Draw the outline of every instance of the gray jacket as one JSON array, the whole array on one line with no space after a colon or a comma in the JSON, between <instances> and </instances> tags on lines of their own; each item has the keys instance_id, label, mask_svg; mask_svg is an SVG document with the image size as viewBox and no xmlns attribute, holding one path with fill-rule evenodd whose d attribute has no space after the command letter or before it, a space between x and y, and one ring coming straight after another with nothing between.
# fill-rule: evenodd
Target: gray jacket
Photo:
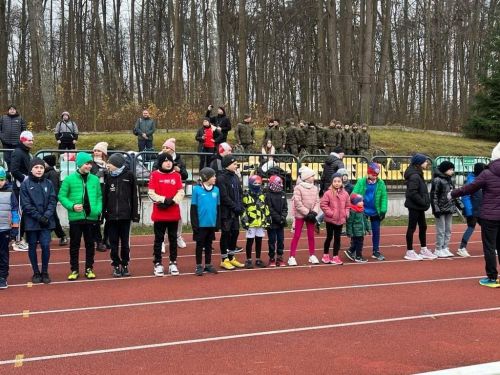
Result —
<instances>
[{"instance_id":1,"label":"gray jacket","mask_svg":"<svg viewBox=\"0 0 500 375\"><path fill-rule=\"evenodd\" d=\"M154 120L150 118L146 119L142 117L137 120L133 132L138 138L142 139L142 135L144 132L147 136L148 140L153 140L153 135L156 129L156 125Z\"/></svg>"}]
</instances>

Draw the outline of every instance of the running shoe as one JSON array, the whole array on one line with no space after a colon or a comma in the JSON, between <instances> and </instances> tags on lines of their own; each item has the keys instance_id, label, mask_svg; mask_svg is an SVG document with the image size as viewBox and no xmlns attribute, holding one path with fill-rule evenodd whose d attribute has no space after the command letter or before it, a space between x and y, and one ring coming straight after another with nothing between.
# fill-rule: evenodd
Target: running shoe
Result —
<instances>
[{"instance_id":1,"label":"running shoe","mask_svg":"<svg viewBox=\"0 0 500 375\"><path fill-rule=\"evenodd\" d=\"M404 258L404 259L412 261L419 261L423 260L423 258L413 250L408 250L405 255Z\"/></svg>"},{"instance_id":2,"label":"running shoe","mask_svg":"<svg viewBox=\"0 0 500 375\"><path fill-rule=\"evenodd\" d=\"M462 257L469 257L471 256L468 252L466 248L459 248L457 251L457 255L461 256Z\"/></svg>"}]
</instances>

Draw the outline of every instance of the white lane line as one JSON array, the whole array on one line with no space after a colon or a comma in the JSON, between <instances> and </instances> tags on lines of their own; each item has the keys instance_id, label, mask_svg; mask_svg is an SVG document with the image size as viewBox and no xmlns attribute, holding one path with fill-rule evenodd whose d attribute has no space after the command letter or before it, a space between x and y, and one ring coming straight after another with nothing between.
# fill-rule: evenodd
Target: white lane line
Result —
<instances>
[{"instance_id":1,"label":"white lane line","mask_svg":"<svg viewBox=\"0 0 500 375\"><path fill-rule=\"evenodd\" d=\"M500 311L500 306L487 308L466 310L451 311L439 313L415 315L373 320L357 321L325 325L311 326L275 330L251 332L247 333L185 340L173 341L142 345L93 350L89 351L74 352L32 357L23 357L23 363L44 361L86 356L143 350L185 345L205 343L240 339L267 336L313 331L327 330L347 327L351 327L408 321L424 319L434 319L438 317L444 317L483 313ZM16 359L1 360L0 365L11 365L16 363Z\"/></svg>"},{"instance_id":2,"label":"white lane line","mask_svg":"<svg viewBox=\"0 0 500 375\"><path fill-rule=\"evenodd\" d=\"M490 362L476 365L453 368L448 369L429 372L416 374L414 375L475 375L479 374L484 375L496 375L500 374L500 362Z\"/></svg>"},{"instance_id":3,"label":"white lane line","mask_svg":"<svg viewBox=\"0 0 500 375\"><path fill-rule=\"evenodd\" d=\"M153 301L111 305L95 306L76 308L72 308L48 310L30 310L30 316L39 315L54 314L71 312L94 311L99 310L123 308L173 304L189 302L196 302L216 300L256 297L278 295L285 295L289 294L318 292L333 291L351 289L358 289L382 287L436 283L455 281L461 281L474 279L478 279L482 276L470 276L467 277L419 280L400 282L393 282L370 284L350 285L329 287L298 289L285 290L262 292L258 292L239 294L187 298L170 300ZM17 317L22 317L24 313L16 313L0 314L0 318Z\"/></svg>"}]
</instances>

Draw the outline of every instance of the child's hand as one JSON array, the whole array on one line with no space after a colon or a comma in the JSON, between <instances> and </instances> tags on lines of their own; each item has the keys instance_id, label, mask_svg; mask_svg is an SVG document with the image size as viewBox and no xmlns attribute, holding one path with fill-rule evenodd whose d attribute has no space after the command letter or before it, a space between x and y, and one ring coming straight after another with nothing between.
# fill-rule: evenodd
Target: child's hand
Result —
<instances>
[{"instance_id":1,"label":"child's hand","mask_svg":"<svg viewBox=\"0 0 500 375\"><path fill-rule=\"evenodd\" d=\"M81 204L77 204L73 205L73 210L76 212L81 212L83 209L83 205Z\"/></svg>"}]
</instances>

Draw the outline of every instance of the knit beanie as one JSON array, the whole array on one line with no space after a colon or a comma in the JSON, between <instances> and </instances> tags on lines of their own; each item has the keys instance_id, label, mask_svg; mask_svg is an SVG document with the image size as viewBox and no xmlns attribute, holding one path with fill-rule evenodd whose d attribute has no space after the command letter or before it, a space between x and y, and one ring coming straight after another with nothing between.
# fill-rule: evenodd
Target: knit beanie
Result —
<instances>
[{"instance_id":1,"label":"knit beanie","mask_svg":"<svg viewBox=\"0 0 500 375\"><path fill-rule=\"evenodd\" d=\"M225 168L226 168L232 164L236 162L236 161L235 157L231 155L226 155L228 156L224 156L222 160L222 167Z\"/></svg>"},{"instance_id":2,"label":"knit beanie","mask_svg":"<svg viewBox=\"0 0 500 375\"><path fill-rule=\"evenodd\" d=\"M162 146L170 149L174 151L175 153L176 143L176 139L174 138L170 138L166 140Z\"/></svg>"},{"instance_id":3,"label":"knit beanie","mask_svg":"<svg viewBox=\"0 0 500 375\"><path fill-rule=\"evenodd\" d=\"M380 172L380 165L376 163L372 162L368 164L368 166L367 171L368 175L378 176Z\"/></svg>"},{"instance_id":4,"label":"knit beanie","mask_svg":"<svg viewBox=\"0 0 500 375\"><path fill-rule=\"evenodd\" d=\"M103 153L107 155L108 153L108 143L106 142L99 142L94 146L93 150L97 150L102 152Z\"/></svg>"},{"instance_id":5,"label":"knit beanie","mask_svg":"<svg viewBox=\"0 0 500 375\"><path fill-rule=\"evenodd\" d=\"M249 177L248 182L249 185L254 185L258 184L261 185L262 183L262 178L260 176L256 175L253 175Z\"/></svg>"},{"instance_id":6,"label":"knit beanie","mask_svg":"<svg viewBox=\"0 0 500 375\"><path fill-rule=\"evenodd\" d=\"M166 152L163 152L159 154L157 159L158 165L161 169L161 165L167 160L173 162L173 158L170 154Z\"/></svg>"},{"instance_id":7,"label":"knit beanie","mask_svg":"<svg viewBox=\"0 0 500 375\"><path fill-rule=\"evenodd\" d=\"M414 165L421 165L425 163L428 158L424 154L418 153L413 156L412 157L410 163Z\"/></svg>"},{"instance_id":8,"label":"knit beanie","mask_svg":"<svg viewBox=\"0 0 500 375\"><path fill-rule=\"evenodd\" d=\"M479 176L480 173L485 169L486 165L487 164L483 163L479 162L474 165L474 172L473 172L475 177Z\"/></svg>"},{"instance_id":9,"label":"knit beanie","mask_svg":"<svg viewBox=\"0 0 500 375\"><path fill-rule=\"evenodd\" d=\"M232 151L232 147L226 142L224 142L220 144L218 148L218 153L221 154L226 151Z\"/></svg>"},{"instance_id":10,"label":"knit beanie","mask_svg":"<svg viewBox=\"0 0 500 375\"><path fill-rule=\"evenodd\" d=\"M272 175L269 179L269 189L274 192L281 192L283 189L283 181L280 177L276 175Z\"/></svg>"},{"instance_id":11,"label":"knit beanie","mask_svg":"<svg viewBox=\"0 0 500 375\"><path fill-rule=\"evenodd\" d=\"M50 155L45 155L43 158L44 162L51 167L54 167L56 164L56 156L52 154L48 154Z\"/></svg>"},{"instance_id":12,"label":"knit beanie","mask_svg":"<svg viewBox=\"0 0 500 375\"><path fill-rule=\"evenodd\" d=\"M439 164L438 169L440 172L444 174L446 172L451 169L454 169L455 167L453 163L449 161L445 160Z\"/></svg>"},{"instance_id":13,"label":"knit beanie","mask_svg":"<svg viewBox=\"0 0 500 375\"><path fill-rule=\"evenodd\" d=\"M62 117L63 119L64 115L67 115L69 119L70 115L70 113L66 111L63 111L61 115L61 119Z\"/></svg>"},{"instance_id":14,"label":"knit beanie","mask_svg":"<svg viewBox=\"0 0 500 375\"><path fill-rule=\"evenodd\" d=\"M79 152L76 157L76 164L78 168L82 167L85 164L89 162L92 162L93 158L92 157L89 153L83 152Z\"/></svg>"},{"instance_id":15,"label":"knit beanie","mask_svg":"<svg viewBox=\"0 0 500 375\"><path fill-rule=\"evenodd\" d=\"M20 141L23 142L29 141L33 141L33 133L30 131L22 131L20 135Z\"/></svg>"},{"instance_id":16,"label":"knit beanie","mask_svg":"<svg viewBox=\"0 0 500 375\"><path fill-rule=\"evenodd\" d=\"M0 180L6 180L6 172L4 168L2 167L0 167Z\"/></svg>"},{"instance_id":17,"label":"knit beanie","mask_svg":"<svg viewBox=\"0 0 500 375\"><path fill-rule=\"evenodd\" d=\"M118 153L115 153L111 155L108 160L108 163L111 164L117 168L122 168L125 164L125 158L122 154Z\"/></svg>"},{"instance_id":18,"label":"knit beanie","mask_svg":"<svg viewBox=\"0 0 500 375\"><path fill-rule=\"evenodd\" d=\"M363 201L363 197L361 195L353 193L350 197L351 202L353 205L357 205L358 203Z\"/></svg>"},{"instance_id":19,"label":"knit beanie","mask_svg":"<svg viewBox=\"0 0 500 375\"><path fill-rule=\"evenodd\" d=\"M340 146L336 146L335 148L334 146L333 153L339 154L342 153L344 153L344 149Z\"/></svg>"},{"instance_id":20,"label":"knit beanie","mask_svg":"<svg viewBox=\"0 0 500 375\"><path fill-rule=\"evenodd\" d=\"M345 176L343 175L347 176L349 175L347 169L343 168L339 168L337 171L337 173L341 175L341 176Z\"/></svg>"},{"instance_id":21,"label":"knit beanie","mask_svg":"<svg viewBox=\"0 0 500 375\"><path fill-rule=\"evenodd\" d=\"M199 173L200 178L202 182L205 182L215 176L216 172L212 168L208 167L204 167Z\"/></svg>"},{"instance_id":22,"label":"knit beanie","mask_svg":"<svg viewBox=\"0 0 500 375\"><path fill-rule=\"evenodd\" d=\"M311 177L313 177L315 176L315 172L311 169L307 167L303 167L301 168L300 177L302 181L304 181Z\"/></svg>"},{"instance_id":23,"label":"knit beanie","mask_svg":"<svg viewBox=\"0 0 500 375\"><path fill-rule=\"evenodd\" d=\"M333 180L333 179L338 178L342 179L342 174L341 174L338 172L334 173L332 176L332 182Z\"/></svg>"},{"instance_id":24,"label":"knit beanie","mask_svg":"<svg viewBox=\"0 0 500 375\"><path fill-rule=\"evenodd\" d=\"M500 159L500 141L495 147L492 152L491 161L493 161L499 159Z\"/></svg>"},{"instance_id":25,"label":"knit beanie","mask_svg":"<svg viewBox=\"0 0 500 375\"><path fill-rule=\"evenodd\" d=\"M37 157L34 157L30 162L30 170L34 169L32 168L38 165L43 166L41 167L45 168L45 164L43 160Z\"/></svg>"}]
</instances>

